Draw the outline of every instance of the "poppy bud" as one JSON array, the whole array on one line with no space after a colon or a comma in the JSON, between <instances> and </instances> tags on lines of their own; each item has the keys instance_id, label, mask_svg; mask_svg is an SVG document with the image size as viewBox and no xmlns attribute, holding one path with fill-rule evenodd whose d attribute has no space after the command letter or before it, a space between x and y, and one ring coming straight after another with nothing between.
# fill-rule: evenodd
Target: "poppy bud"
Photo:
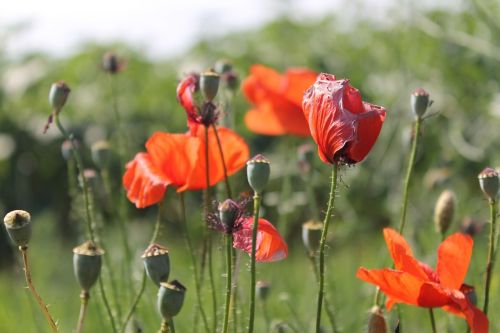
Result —
<instances>
[{"instance_id":1,"label":"poppy bud","mask_svg":"<svg viewBox=\"0 0 500 333\"><path fill-rule=\"evenodd\" d=\"M382 309L378 306L374 306L370 311L368 323L368 333L386 333L387 331L387 327L385 319L383 315Z\"/></svg>"},{"instance_id":2,"label":"poppy bud","mask_svg":"<svg viewBox=\"0 0 500 333\"><path fill-rule=\"evenodd\" d=\"M144 262L144 266L147 274L154 283L159 287L161 282L167 282L169 277L170 269L170 262L168 249L158 244L151 244L144 252L142 256Z\"/></svg>"},{"instance_id":3,"label":"poppy bud","mask_svg":"<svg viewBox=\"0 0 500 333\"><path fill-rule=\"evenodd\" d=\"M418 88L412 93L411 98L411 107L414 114L416 118L422 118L425 113L427 109L430 105L429 95L427 91L426 91L422 88Z\"/></svg>"},{"instance_id":4,"label":"poppy bud","mask_svg":"<svg viewBox=\"0 0 500 333\"><path fill-rule=\"evenodd\" d=\"M270 164L269 160L259 153L247 162L247 179L250 186L254 191L255 193L260 194L263 190L267 184L269 179L270 173Z\"/></svg>"},{"instance_id":5,"label":"poppy bud","mask_svg":"<svg viewBox=\"0 0 500 333\"><path fill-rule=\"evenodd\" d=\"M49 94L49 102L55 112L59 113L65 104L68 96L71 90L67 84L63 81L59 81L52 84Z\"/></svg>"},{"instance_id":6,"label":"poppy bud","mask_svg":"<svg viewBox=\"0 0 500 333\"><path fill-rule=\"evenodd\" d=\"M455 209L456 202L456 198L454 193L450 190L446 190L441 193L436 203L434 214L434 221L436 229L440 234L444 235L453 221Z\"/></svg>"},{"instance_id":7,"label":"poppy bud","mask_svg":"<svg viewBox=\"0 0 500 333\"><path fill-rule=\"evenodd\" d=\"M84 291L88 291L96 282L99 276L102 264L102 260L101 256L104 254L104 250L95 245L92 241L87 241L73 249L74 256L73 257L73 263L74 273L79 284Z\"/></svg>"},{"instance_id":8,"label":"poppy bud","mask_svg":"<svg viewBox=\"0 0 500 333\"><path fill-rule=\"evenodd\" d=\"M92 159L95 165L100 169L105 169L109 166L111 158L111 150L109 142L104 140L102 140L94 143L91 148L91 153Z\"/></svg>"},{"instance_id":9,"label":"poppy bud","mask_svg":"<svg viewBox=\"0 0 500 333\"><path fill-rule=\"evenodd\" d=\"M206 101L212 101L217 94L219 86L220 78L219 74L211 71L200 73L200 89Z\"/></svg>"},{"instance_id":10,"label":"poppy bud","mask_svg":"<svg viewBox=\"0 0 500 333\"><path fill-rule=\"evenodd\" d=\"M107 72L111 74L114 74L120 71L120 64L118 59L116 55L112 52L108 51L103 55L102 62L102 68Z\"/></svg>"},{"instance_id":11,"label":"poppy bud","mask_svg":"<svg viewBox=\"0 0 500 333\"><path fill-rule=\"evenodd\" d=\"M239 205L234 200L228 199L223 202L219 204L218 208L220 221L224 224L225 227L228 232L232 232L235 223L240 214L241 209Z\"/></svg>"},{"instance_id":12,"label":"poppy bud","mask_svg":"<svg viewBox=\"0 0 500 333\"><path fill-rule=\"evenodd\" d=\"M162 281L158 294L158 303L157 301L158 310L163 318L167 320L177 315L180 311L182 307L184 301L186 289L181 283L176 280L166 283Z\"/></svg>"},{"instance_id":13,"label":"poppy bud","mask_svg":"<svg viewBox=\"0 0 500 333\"><path fill-rule=\"evenodd\" d=\"M323 223L319 221L310 220L302 225L302 236L303 242L306 248L309 252L313 254L319 250L322 232L323 227Z\"/></svg>"},{"instance_id":14,"label":"poppy bud","mask_svg":"<svg viewBox=\"0 0 500 333\"><path fill-rule=\"evenodd\" d=\"M7 231L10 237L15 244L19 247L26 246L30 239L32 234L30 214L26 211L22 210L15 210L6 214L4 218L4 223Z\"/></svg>"},{"instance_id":15,"label":"poppy bud","mask_svg":"<svg viewBox=\"0 0 500 333\"><path fill-rule=\"evenodd\" d=\"M491 201L495 201L500 187L500 182L498 174L495 169L488 167L481 172L478 176L480 187L483 192L488 198Z\"/></svg>"},{"instance_id":16,"label":"poppy bud","mask_svg":"<svg viewBox=\"0 0 500 333\"><path fill-rule=\"evenodd\" d=\"M270 291L271 285L268 281L264 281L260 280L256 282L256 292L257 296L261 301L265 301L268 297Z\"/></svg>"}]
</instances>

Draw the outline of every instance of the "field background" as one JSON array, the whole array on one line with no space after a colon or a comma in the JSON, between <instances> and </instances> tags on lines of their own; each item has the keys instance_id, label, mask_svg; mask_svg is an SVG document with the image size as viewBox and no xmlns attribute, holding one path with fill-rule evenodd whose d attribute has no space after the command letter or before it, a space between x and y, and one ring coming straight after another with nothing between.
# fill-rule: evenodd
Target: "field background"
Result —
<instances>
[{"instance_id":1,"label":"field background","mask_svg":"<svg viewBox=\"0 0 500 333\"><path fill-rule=\"evenodd\" d=\"M149 59L137 46L118 43L110 45L86 43L64 58L34 52L15 59L0 51L0 212L24 208L32 213L34 234L30 247L32 258L34 282L60 324L61 332L70 332L75 328L79 306L79 289L73 277L71 249L81 241L78 230L82 227L80 205L70 206L66 165L60 154L61 139L55 127L43 136L42 130L50 110L46 99L51 82L64 79L73 90L61 119L84 143L86 165L92 167L88 146L99 139L116 140L108 76L100 69L100 58L105 51L112 50L126 61L126 69L115 77L118 103L128 136L127 161L143 148L144 143L154 131L184 132L186 128L184 112L176 102L175 91L179 76L193 70L200 71L210 67L220 58L230 59L242 80L252 64L262 63L282 71L291 66L301 66L346 77L362 92L364 100L387 107L388 112L382 133L372 153L359 165L343 169L327 259L327 291L335 305L342 332L360 332L365 328L374 289L354 277L358 266L372 268L390 265L381 232L382 227L398 223L403 178L410 142L412 115L409 108L409 96L416 87L425 87L434 102L431 111L440 114L425 121L411 189L406 236L420 259L434 265L439 238L433 227L434 203L443 189L454 189L458 199L456 219L450 230L458 231L463 220L469 218L484 224L488 217L487 203L478 189L477 175L485 166L500 167L500 46L499 3L487 0L470 0L442 9L424 10L398 6L388 9L386 19L372 18L365 14L347 23L340 11L314 20L297 20L297 13L285 12L272 22L251 30L202 39L184 54L168 59ZM301 224L311 217L303 182L296 167L296 147L312 140L287 137L264 137L248 132L242 119L249 106L239 92L232 105L236 131L245 137L253 154L264 153L272 160L272 179L264 198L264 215L285 234L290 248L289 258L283 262L258 265L258 278L272 282L269 310L272 318L311 328L315 311L316 287L300 237ZM4 228L0 228L0 332L47 332L47 327L25 286L18 254L6 239ZM179 278L188 288L186 304L176 321L177 332L190 332L195 298L187 251L180 237L178 198L171 189L166 198L160 242L169 248L172 262L171 278ZM128 204L130 244L136 255L133 279L139 280L142 267L139 257L149 239L156 216L156 207L139 210ZM487 236L486 227L477 237L467 283L476 286L481 303ZM156 293L149 281L137 317L147 333L158 329L160 320L155 308ZM106 226L102 241L112 259L117 276L123 271L123 259L116 227L98 214L98 222ZM427 311L404 306L406 332L430 331ZM93 292L86 326L88 332L108 332L107 319L95 301L100 298ZM329 167L316 160L313 184L322 208L327 198ZM201 240L201 193L188 193L190 230ZM436 310L439 332L465 332L465 321ZM500 331L500 323L494 314L500 310L498 264L491 292L491 332ZM230 179L236 192L249 191L243 171ZM224 254L221 239L216 249L216 272L224 272ZM246 292L248 283L247 256L242 255L241 289ZM219 273L219 305L223 297L225 279ZM16 29L5 31L3 42L16 37ZM262 315L258 308L257 331L264 332ZM119 180L116 176L113 186L118 194ZM209 290L204 290L205 302L209 305ZM294 320L290 308L299 315Z\"/></svg>"}]
</instances>

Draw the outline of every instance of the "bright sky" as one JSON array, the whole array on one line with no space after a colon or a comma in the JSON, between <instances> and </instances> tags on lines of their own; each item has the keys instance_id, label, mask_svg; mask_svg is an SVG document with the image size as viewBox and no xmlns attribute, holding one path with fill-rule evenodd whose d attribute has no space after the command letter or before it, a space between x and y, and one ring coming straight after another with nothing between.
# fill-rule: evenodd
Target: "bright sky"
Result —
<instances>
[{"instance_id":1,"label":"bright sky","mask_svg":"<svg viewBox=\"0 0 500 333\"><path fill-rule=\"evenodd\" d=\"M144 0L140 1L134 0L15 0L4 2L0 12L0 39L5 27L24 22L28 24L28 28L14 38L8 39L6 47L8 54L14 55L33 50L39 50L58 55L64 55L75 51L75 47L83 41L90 40L105 42L124 40L144 49L150 55L156 57L181 53L200 36L208 34L223 34L230 31L255 27L277 16L286 8L290 8L296 18L320 17L330 12L343 10L347 5L351 10L356 7L368 15L374 15L389 4L399 0Z\"/></svg>"}]
</instances>

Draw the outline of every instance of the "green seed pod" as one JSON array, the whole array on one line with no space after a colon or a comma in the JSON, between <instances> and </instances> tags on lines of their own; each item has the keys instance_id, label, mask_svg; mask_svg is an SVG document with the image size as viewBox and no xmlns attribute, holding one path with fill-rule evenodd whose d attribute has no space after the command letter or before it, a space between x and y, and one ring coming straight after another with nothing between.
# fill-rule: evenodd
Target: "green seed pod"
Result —
<instances>
[{"instance_id":1,"label":"green seed pod","mask_svg":"<svg viewBox=\"0 0 500 333\"><path fill-rule=\"evenodd\" d=\"M206 101L212 101L217 94L219 86L220 78L219 74L211 71L200 73L200 89Z\"/></svg>"},{"instance_id":2,"label":"green seed pod","mask_svg":"<svg viewBox=\"0 0 500 333\"><path fill-rule=\"evenodd\" d=\"M498 195L500 184L499 176L496 170L487 166L478 176L480 187L483 192L488 198L491 201L495 201Z\"/></svg>"},{"instance_id":3,"label":"green seed pod","mask_svg":"<svg viewBox=\"0 0 500 333\"><path fill-rule=\"evenodd\" d=\"M261 194L268 182L270 174L270 162L262 154L258 154L247 162L247 178L248 182L251 187L257 194Z\"/></svg>"},{"instance_id":4,"label":"green seed pod","mask_svg":"<svg viewBox=\"0 0 500 333\"><path fill-rule=\"evenodd\" d=\"M267 281L262 281L260 280L256 282L256 292L257 296L261 301L265 301L268 298L271 287L271 283Z\"/></svg>"},{"instance_id":5,"label":"green seed pod","mask_svg":"<svg viewBox=\"0 0 500 333\"><path fill-rule=\"evenodd\" d=\"M218 209L219 213L219 217L221 221L225 226L228 232L232 232L234 224L240 215L241 208L236 201L228 199L223 202L219 204Z\"/></svg>"},{"instance_id":6,"label":"green seed pod","mask_svg":"<svg viewBox=\"0 0 500 333\"><path fill-rule=\"evenodd\" d=\"M180 311L182 307L184 301L186 289L181 283L176 280L174 280L168 283L162 282L158 294L158 303L157 301L158 310L163 318L167 320L177 315Z\"/></svg>"},{"instance_id":7,"label":"green seed pod","mask_svg":"<svg viewBox=\"0 0 500 333\"><path fill-rule=\"evenodd\" d=\"M170 269L170 263L169 254L168 250L164 247L158 244L151 244L144 252L142 257L144 261L144 266L147 274L154 283L159 287L161 282L167 282L169 277Z\"/></svg>"},{"instance_id":8,"label":"green seed pod","mask_svg":"<svg viewBox=\"0 0 500 333\"><path fill-rule=\"evenodd\" d=\"M368 323L368 333L387 333L387 327L385 319L383 315L382 309L378 306L374 306L370 311Z\"/></svg>"},{"instance_id":9,"label":"green seed pod","mask_svg":"<svg viewBox=\"0 0 500 333\"><path fill-rule=\"evenodd\" d=\"M112 52L108 51L103 55L102 62L102 66L103 70L111 74L115 74L120 71L120 63L116 55Z\"/></svg>"},{"instance_id":10,"label":"green seed pod","mask_svg":"<svg viewBox=\"0 0 500 333\"><path fill-rule=\"evenodd\" d=\"M436 231L443 235L446 233L454 219L454 215L456 203L456 198L455 193L449 190L446 190L441 193L436 203L434 214L434 220Z\"/></svg>"},{"instance_id":11,"label":"green seed pod","mask_svg":"<svg viewBox=\"0 0 500 333\"><path fill-rule=\"evenodd\" d=\"M423 117L426 112L427 108L430 106L430 102L429 95L423 88L418 88L412 93L411 98L411 105L412 111L417 119Z\"/></svg>"},{"instance_id":12,"label":"green seed pod","mask_svg":"<svg viewBox=\"0 0 500 333\"><path fill-rule=\"evenodd\" d=\"M111 148L109 142L104 140L102 140L94 143L91 147L91 153L92 159L95 165L101 170L105 169L109 166L111 159Z\"/></svg>"},{"instance_id":13,"label":"green seed pod","mask_svg":"<svg viewBox=\"0 0 500 333\"><path fill-rule=\"evenodd\" d=\"M87 241L73 249L74 256L73 257L73 262L74 274L83 291L89 291L91 287L95 284L99 276L102 264L102 260L101 256L104 254L104 250L95 245L92 241Z\"/></svg>"},{"instance_id":14,"label":"green seed pod","mask_svg":"<svg viewBox=\"0 0 500 333\"><path fill-rule=\"evenodd\" d=\"M311 253L315 253L319 250L322 232L323 227L323 223L319 221L310 220L302 225L302 236L303 242L307 250Z\"/></svg>"},{"instance_id":15,"label":"green seed pod","mask_svg":"<svg viewBox=\"0 0 500 333\"><path fill-rule=\"evenodd\" d=\"M23 210L14 210L5 215L4 219L4 223L7 231L10 237L15 244L19 247L27 245L32 235L31 222L30 214Z\"/></svg>"},{"instance_id":16,"label":"green seed pod","mask_svg":"<svg viewBox=\"0 0 500 333\"><path fill-rule=\"evenodd\" d=\"M67 84L63 81L59 81L52 84L49 94L49 102L55 112L59 113L64 106L66 102L68 96L71 90Z\"/></svg>"}]
</instances>

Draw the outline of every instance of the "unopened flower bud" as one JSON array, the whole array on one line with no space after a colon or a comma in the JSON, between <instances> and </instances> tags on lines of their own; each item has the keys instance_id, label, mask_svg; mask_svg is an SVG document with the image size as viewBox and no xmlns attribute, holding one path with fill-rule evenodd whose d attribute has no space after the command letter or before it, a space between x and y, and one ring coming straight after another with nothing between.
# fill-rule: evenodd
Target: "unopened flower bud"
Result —
<instances>
[{"instance_id":1,"label":"unopened flower bud","mask_svg":"<svg viewBox=\"0 0 500 333\"><path fill-rule=\"evenodd\" d=\"M104 254L104 250L95 245L92 241L87 241L73 249L74 256L73 257L74 274L83 291L89 291L91 287L95 284L99 276L102 264L102 260L101 256Z\"/></svg>"},{"instance_id":2,"label":"unopened flower bud","mask_svg":"<svg viewBox=\"0 0 500 333\"><path fill-rule=\"evenodd\" d=\"M177 315L180 311L182 307L184 301L186 289L181 283L176 280L166 283L162 281L158 294L158 303L157 301L158 310L163 318L167 320Z\"/></svg>"},{"instance_id":3,"label":"unopened flower bud","mask_svg":"<svg viewBox=\"0 0 500 333\"><path fill-rule=\"evenodd\" d=\"M368 333L387 333L387 327L385 319L383 315L382 309L378 306L374 306L370 311L368 322Z\"/></svg>"},{"instance_id":4,"label":"unopened flower bud","mask_svg":"<svg viewBox=\"0 0 500 333\"><path fill-rule=\"evenodd\" d=\"M270 173L270 164L269 160L262 155L258 154L247 162L247 179L250 186L254 191L255 193L260 194L263 190L267 184L269 179Z\"/></svg>"},{"instance_id":5,"label":"unopened flower bud","mask_svg":"<svg viewBox=\"0 0 500 333\"><path fill-rule=\"evenodd\" d=\"M114 74L120 71L120 64L119 60L116 55L112 52L108 51L103 55L102 62L102 68L107 72L111 74Z\"/></svg>"},{"instance_id":6,"label":"unopened flower bud","mask_svg":"<svg viewBox=\"0 0 500 333\"><path fill-rule=\"evenodd\" d=\"M262 281L260 280L256 282L256 292L257 296L261 301L265 301L268 298L271 286L270 282L266 281Z\"/></svg>"},{"instance_id":7,"label":"unopened flower bud","mask_svg":"<svg viewBox=\"0 0 500 333\"><path fill-rule=\"evenodd\" d=\"M223 202L219 204L218 209L219 213L219 217L221 221L225 226L228 232L232 232L234 225L240 214L240 207L236 201L228 199Z\"/></svg>"},{"instance_id":8,"label":"unopened flower bud","mask_svg":"<svg viewBox=\"0 0 500 333\"><path fill-rule=\"evenodd\" d=\"M319 250L322 232L323 227L323 223L319 221L310 220L302 225L302 236L303 242L307 250L312 254L316 253Z\"/></svg>"},{"instance_id":9,"label":"unopened flower bud","mask_svg":"<svg viewBox=\"0 0 500 333\"><path fill-rule=\"evenodd\" d=\"M67 84L63 81L59 81L52 84L49 94L49 102L55 112L59 113L65 104L68 96L71 90Z\"/></svg>"},{"instance_id":10,"label":"unopened flower bud","mask_svg":"<svg viewBox=\"0 0 500 333\"><path fill-rule=\"evenodd\" d=\"M220 79L220 75L212 71L208 71L200 74L200 89L206 101L212 101L217 94L219 86Z\"/></svg>"},{"instance_id":11,"label":"unopened flower bud","mask_svg":"<svg viewBox=\"0 0 500 333\"><path fill-rule=\"evenodd\" d=\"M480 187L483 192L488 198L491 201L495 201L499 191L500 185L499 175L495 169L488 167L481 172L478 176Z\"/></svg>"},{"instance_id":12,"label":"unopened flower bud","mask_svg":"<svg viewBox=\"0 0 500 333\"><path fill-rule=\"evenodd\" d=\"M441 193L438 199L435 206L434 217L434 221L436 229L441 235L445 234L453 221L456 203L456 197L454 193L450 190L446 190Z\"/></svg>"},{"instance_id":13,"label":"unopened flower bud","mask_svg":"<svg viewBox=\"0 0 500 333\"><path fill-rule=\"evenodd\" d=\"M170 269L170 263L169 254L168 250L164 247L158 244L151 244L144 252L142 256L144 262L144 266L147 274L152 281L159 287L161 282L167 282L169 277Z\"/></svg>"},{"instance_id":14,"label":"unopened flower bud","mask_svg":"<svg viewBox=\"0 0 500 333\"><path fill-rule=\"evenodd\" d=\"M91 153L92 159L95 165L100 169L105 169L109 166L111 159L111 148L109 142L104 140L102 140L94 143L91 148Z\"/></svg>"},{"instance_id":15,"label":"unopened flower bud","mask_svg":"<svg viewBox=\"0 0 500 333\"><path fill-rule=\"evenodd\" d=\"M411 107L414 114L416 118L421 118L425 114L427 109L430 105L430 101L428 92L422 88L418 88L412 93L411 98Z\"/></svg>"},{"instance_id":16,"label":"unopened flower bud","mask_svg":"<svg viewBox=\"0 0 500 333\"><path fill-rule=\"evenodd\" d=\"M31 220L30 215L27 211L21 210L14 210L5 215L4 219L4 223L7 231L14 244L19 247L26 246L31 238L32 233L31 224Z\"/></svg>"}]
</instances>

